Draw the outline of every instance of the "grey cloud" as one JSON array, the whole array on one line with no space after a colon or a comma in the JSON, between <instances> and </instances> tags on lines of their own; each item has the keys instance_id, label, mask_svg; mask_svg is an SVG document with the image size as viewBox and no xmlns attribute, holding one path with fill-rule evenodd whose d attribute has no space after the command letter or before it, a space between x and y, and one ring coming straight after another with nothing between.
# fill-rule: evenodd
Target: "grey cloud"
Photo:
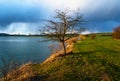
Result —
<instances>
[{"instance_id":1,"label":"grey cloud","mask_svg":"<svg viewBox=\"0 0 120 81\"><path fill-rule=\"evenodd\" d=\"M84 12L86 20L91 21L120 21L120 14L119 16L120 12L120 4L119 6L120 0L105 0L107 1L103 0L105 1L101 0L100 4L98 0L98 4L97 1L94 1L93 4L90 5L89 3L88 7L87 5L85 11Z\"/></svg>"},{"instance_id":2,"label":"grey cloud","mask_svg":"<svg viewBox=\"0 0 120 81\"><path fill-rule=\"evenodd\" d=\"M39 5L34 5L30 6L32 5L18 4L19 3L14 4L10 4L6 3L8 4L0 4L0 23L1 27L4 27L12 23L23 22L29 23L33 22L31 23L35 22L39 22L42 18L43 13L42 8L41 9Z\"/></svg>"}]
</instances>

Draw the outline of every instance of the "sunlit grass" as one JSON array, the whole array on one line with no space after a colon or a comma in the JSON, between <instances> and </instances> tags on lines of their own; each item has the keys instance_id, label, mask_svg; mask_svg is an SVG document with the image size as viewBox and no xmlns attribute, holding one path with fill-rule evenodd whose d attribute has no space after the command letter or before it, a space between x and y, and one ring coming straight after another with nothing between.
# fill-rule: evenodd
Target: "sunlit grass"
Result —
<instances>
[{"instance_id":1,"label":"sunlit grass","mask_svg":"<svg viewBox=\"0 0 120 81\"><path fill-rule=\"evenodd\" d=\"M58 57L53 61L43 64L31 64L32 70L33 70L33 74L36 76L35 79L39 79L38 78L43 81L120 81L120 40L116 40L112 39L113 38L109 36L105 36L97 35L96 39L94 40L93 40L89 37L86 39L82 41L78 41L78 42L74 44L73 54L68 55L66 56Z\"/></svg>"},{"instance_id":2,"label":"sunlit grass","mask_svg":"<svg viewBox=\"0 0 120 81\"><path fill-rule=\"evenodd\" d=\"M57 57L55 61L48 63L45 64L45 65L34 66L35 70L36 69L36 73L37 73L41 76L42 75L46 76L42 78L45 80L54 81L63 81L61 80L68 81L95 81L99 80L108 81L112 80L113 81L119 81L120 79L120 49L120 41L118 40L113 40L112 37L103 37L99 35L96 36L98 37L94 40L91 40L91 39L89 36L86 40L82 41L78 41L78 42L74 44L74 47L73 54L63 57ZM37 66L37 70L36 67L36 66Z\"/></svg>"}]
</instances>

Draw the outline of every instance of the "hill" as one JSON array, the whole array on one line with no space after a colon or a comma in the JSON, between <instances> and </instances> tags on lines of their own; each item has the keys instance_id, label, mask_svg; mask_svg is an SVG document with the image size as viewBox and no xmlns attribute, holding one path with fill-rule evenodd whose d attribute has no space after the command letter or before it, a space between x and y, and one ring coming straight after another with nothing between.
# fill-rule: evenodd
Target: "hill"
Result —
<instances>
[{"instance_id":1,"label":"hill","mask_svg":"<svg viewBox=\"0 0 120 81\"><path fill-rule=\"evenodd\" d=\"M96 38L95 40L91 40L90 37L82 41L78 41L78 42L74 44L73 54L70 54L66 56L60 56L55 58L55 60L46 63L36 64L31 64L33 63L27 64L21 67L13 73L9 74L10 81L120 81L120 40L113 40L111 36L101 36L99 33ZM15 76L16 72L18 74Z\"/></svg>"},{"instance_id":2,"label":"hill","mask_svg":"<svg viewBox=\"0 0 120 81\"><path fill-rule=\"evenodd\" d=\"M10 36L10 34L4 33L0 33L0 36Z\"/></svg>"}]
</instances>

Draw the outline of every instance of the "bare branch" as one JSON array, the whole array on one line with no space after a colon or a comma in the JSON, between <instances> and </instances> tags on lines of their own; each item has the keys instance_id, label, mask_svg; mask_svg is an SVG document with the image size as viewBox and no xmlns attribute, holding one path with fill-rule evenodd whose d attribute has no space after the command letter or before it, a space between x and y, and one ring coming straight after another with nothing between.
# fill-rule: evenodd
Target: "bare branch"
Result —
<instances>
[{"instance_id":1,"label":"bare branch","mask_svg":"<svg viewBox=\"0 0 120 81\"><path fill-rule=\"evenodd\" d=\"M74 13L76 14L70 13L72 11L68 10L63 11L57 10L56 11L56 15L54 16L54 20L47 20L47 25L45 25L46 27L45 31L48 37L48 38L59 41L59 42L63 43L64 51L65 55L66 54L65 41L69 39L70 38L66 36L68 32L71 32L71 34L74 29L75 31L75 26L76 28L77 24L81 24L81 22L83 22L82 16L78 13L80 12Z\"/></svg>"}]
</instances>

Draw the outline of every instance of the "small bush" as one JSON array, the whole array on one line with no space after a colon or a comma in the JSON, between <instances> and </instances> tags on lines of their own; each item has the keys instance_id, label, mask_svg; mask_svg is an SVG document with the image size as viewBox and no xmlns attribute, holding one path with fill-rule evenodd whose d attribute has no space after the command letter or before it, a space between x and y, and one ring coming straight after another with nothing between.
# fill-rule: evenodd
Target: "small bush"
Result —
<instances>
[{"instance_id":1,"label":"small bush","mask_svg":"<svg viewBox=\"0 0 120 81\"><path fill-rule=\"evenodd\" d=\"M117 27L113 29L113 33L112 37L115 39L120 39L120 26Z\"/></svg>"},{"instance_id":2,"label":"small bush","mask_svg":"<svg viewBox=\"0 0 120 81\"><path fill-rule=\"evenodd\" d=\"M86 36L82 35L78 36L80 37L80 40L85 40L86 38Z\"/></svg>"},{"instance_id":3,"label":"small bush","mask_svg":"<svg viewBox=\"0 0 120 81\"><path fill-rule=\"evenodd\" d=\"M92 40L96 39L96 34L91 34L91 38Z\"/></svg>"}]
</instances>

